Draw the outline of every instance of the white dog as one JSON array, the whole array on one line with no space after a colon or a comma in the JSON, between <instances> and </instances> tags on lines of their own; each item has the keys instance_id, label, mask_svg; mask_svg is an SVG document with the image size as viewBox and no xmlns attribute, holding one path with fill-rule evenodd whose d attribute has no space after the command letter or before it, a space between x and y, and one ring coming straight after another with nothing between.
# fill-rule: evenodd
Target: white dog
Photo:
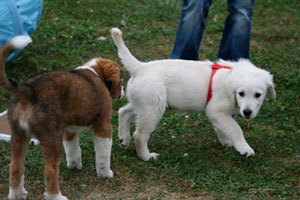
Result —
<instances>
[{"instance_id":1,"label":"white dog","mask_svg":"<svg viewBox=\"0 0 300 200\"><path fill-rule=\"evenodd\" d=\"M262 69L257 68L248 60L242 59L237 62L230 62L219 60L218 64L228 66L224 69L220 69L216 72L211 85L212 91L212 95L211 99L207 101L209 91L213 63L209 61L191 61L175 59L159 60L147 62L140 62L133 56L125 45L122 38L122 32L117 28L113 28L111 31L113 39L118 49L118 54L125 68L130 72L131 76L127 88L128 104L119 110L119 131L118 135L123 148L128 148L130 141L130 122L136 118L136 129L133 135L137 152L140 158L146 161L152 158L156 158L158 154L149 152L147 143L151 133L154 131L166 108L169 108L187 112L199 112L204 111L214 126L221 144L225 146L234 146L237 151L242 155L251 156L255 155L254 151L247 143L243 135L242 129L232 117L239 112L245 119L253 119L258 113L267 92L272 100L276 101L276 95L273 83L273 76L268 72Z\"/></svg>"}]
</instances>

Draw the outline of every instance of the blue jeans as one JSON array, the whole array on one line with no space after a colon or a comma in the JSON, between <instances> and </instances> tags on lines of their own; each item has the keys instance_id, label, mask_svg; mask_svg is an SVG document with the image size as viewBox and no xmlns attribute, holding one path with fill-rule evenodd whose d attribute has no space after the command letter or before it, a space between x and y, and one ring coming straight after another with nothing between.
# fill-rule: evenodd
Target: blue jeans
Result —
<instances>
[{"instance_id":1,"label":"blue jeans","mask_svg":"<svg viewBox=\"0 0 300 200\"><path fill-rule=\"evenodd\" d=\"M250 59L250 48L251 28L252 12L254 5L254 0L228 0L228 9L229 13L226 19L224 31L219 49L218 58L226 60L237 60L240 58L245 58ZM184 0L181 11L181 15L173 51L171 57L173 59L177 59L198 60L198 53L205 26L205 20L208 14L212 0Z\"/></svg>"}]
</instances>

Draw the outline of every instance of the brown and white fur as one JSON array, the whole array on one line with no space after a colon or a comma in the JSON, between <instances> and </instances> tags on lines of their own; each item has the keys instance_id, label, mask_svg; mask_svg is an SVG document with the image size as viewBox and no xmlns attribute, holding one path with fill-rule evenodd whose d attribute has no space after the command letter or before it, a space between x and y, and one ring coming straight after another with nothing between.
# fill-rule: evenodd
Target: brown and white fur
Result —
<instances>
[{"instance_id":1,"label":"brown and white fur","mask_svg":"<svg viewBox=\"0 0 300 200\"><path fill-rule=\"evenodd\" d=\"M44 195L45 199L56 200L66 200L67 198L61 194L58 181L59 171L59 166L64 146L66 154L68 168L82 168L81 157L81 150L79 144L79 133L85 129L85 127L91 126L94 133L94 143L96 155L96 167L98 176L112 178L114 174L110 168L110 163L112 140L111 111L112 113L112 98L120 98L123 94L120 69L117 63L110 60L97 58L90 60L88 63L69 72L51 72L42 74L23 82L19 84L15 84L7 78L5 71L5 63L7 58L13 51L26 46L31 42L30 36L17 36L0 48L0 89L13 95L8 108L8 116L12 131L11 142L10 185L8 199L26 199L27 193L24 187L24 160L26 148L30 139L34 136L39 140L42 147L46 165L44 172L46 190Z\"/></svg>"},{"instance_id":2,"label":"brown and white fur","mask_svg":"<svg viewBox=\"0 0 300 200\"><path fill-rule=\"evenodd\" d=\"M255 154L253 149L249 146L244 137L242 130L232 116L239 112L245 119L253 119L257 114L268 92L270 95L271 99L275 100L276 96L273 83L273 76L268 72L262 69L256 67L248 60L242 59L236 62L230 62L219 60L217 64L230 66L233 70L221 69L217 71L213 79L212 86L212 99L206 103L210 79L212 71L211 67L213 63L209 61L191 61L175 59L158 60L146 62L140 62L133 56L125 45L122 37L122 33L118 28L113 28L111 32L114 41L118 49L118 54L125 68L130 72L131 76L127 86L127 95L129 103L119 110L119 131L118 135L122 147L127 148L130 142L130 122L136 118L136 129L133 135L137 152L140 158L144 160L154 159L159 155L155 152L150 153L148 146L148 141L151 134L155 129L162 116L167 108L188 112L205 112L212 123L218 135L221 144L227 146L234 146L237 151L242 155L251 156Z\"/></svg>"}]
</instances>

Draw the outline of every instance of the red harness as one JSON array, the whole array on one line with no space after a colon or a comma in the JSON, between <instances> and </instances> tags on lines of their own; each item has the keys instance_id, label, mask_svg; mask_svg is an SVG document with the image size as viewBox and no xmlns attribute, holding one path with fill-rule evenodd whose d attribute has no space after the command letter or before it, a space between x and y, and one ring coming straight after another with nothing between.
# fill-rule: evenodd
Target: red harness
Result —
<instances>
[{"instance_id":1,"label":"red harness","mask_svg":"<svg viewBox=\"0 0 300 200\"><path fill-rule=\"evenodd\" d=\"M225 68L223 69L232 69L231 67L219 65L217 64L213 64L212 67L212 72L210 80L208 92L207 99L207 105L212 97L212 81L214 76L217 71L217 70Z\"/></svg>"}]
</instances>

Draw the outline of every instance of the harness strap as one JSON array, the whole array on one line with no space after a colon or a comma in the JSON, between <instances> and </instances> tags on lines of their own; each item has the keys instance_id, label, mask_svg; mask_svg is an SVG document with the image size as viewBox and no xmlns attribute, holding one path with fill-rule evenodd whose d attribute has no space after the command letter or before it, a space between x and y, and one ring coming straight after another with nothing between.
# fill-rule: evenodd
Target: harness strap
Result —
<instances>
[{"instance_id":1,"label":"harness strap","mask_svg":"<svg viewBox=\"0 0 300 200\"><path fill-rule=\"evenodd\" d=\"M231 67L219 65L217 64L213 64L212 67L212 72L210 80L208 92L206 105L207 104L208 104L210 100L212 97L212 81L214 76L217 71L217 70L222 69L232 69Z\"/></svg>"}]
</instances>

